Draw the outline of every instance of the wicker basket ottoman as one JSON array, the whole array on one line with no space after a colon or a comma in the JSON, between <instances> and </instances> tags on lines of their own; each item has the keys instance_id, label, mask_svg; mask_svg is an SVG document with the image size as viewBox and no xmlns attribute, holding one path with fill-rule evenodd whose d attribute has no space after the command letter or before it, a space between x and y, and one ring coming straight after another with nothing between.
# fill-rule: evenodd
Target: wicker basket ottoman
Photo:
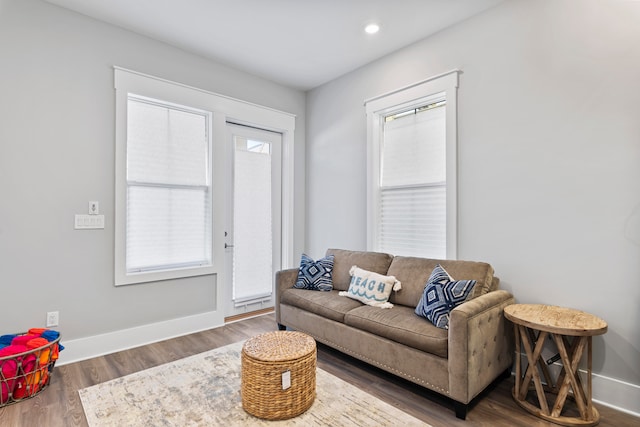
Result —
<instances>
[{"instance_id":1,"label":"wicker basket ottoman","mask_svg":"<svg viewBox=\"0 0 640 427\"><path fill-rule=\"evenodd\" d=\"M304 413L312 404L316 395L316 344L313 338L303 333L291 331L275 331L261 334L246 341L242 350L241 390L242 404L245 411L257 417L270 420L279 420L291 418Z\"/></svg>"}]
</instances>

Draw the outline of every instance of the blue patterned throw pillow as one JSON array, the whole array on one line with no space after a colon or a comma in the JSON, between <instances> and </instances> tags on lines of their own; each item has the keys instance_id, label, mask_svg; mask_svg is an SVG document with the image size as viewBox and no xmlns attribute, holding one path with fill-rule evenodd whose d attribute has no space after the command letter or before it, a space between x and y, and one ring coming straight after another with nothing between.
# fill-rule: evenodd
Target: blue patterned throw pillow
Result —
<instances>
[{"instance_id":1,"label":"blue patterned throw pillow","mask_svg":"<svg viewBox=\"0 0 640 427\"><path fill-rule=\"evenodd\" d=\"M438 264L432 272L428 281L425 286L422 296L415 310L416 314L429 320L437 327L445 329L449 328L449 314L454 308L467 300L476 283L476 280L461 280L457 281L450 277L450 276L442 266Z\"/></svg>"},{"instance_id":2,"label":"blue patterned throw pillow","mask_svg":"<svg viewBox=\"0 0 640 427\"><path fill-rule=\"evenodd\" d=\"M316 261L302 253L300 266L297 281L294 287L300 289L323 291L330 291L333 289L332 280L332 274L334 262L334 255L330 255Z\"/></svg>"}]
</instances>

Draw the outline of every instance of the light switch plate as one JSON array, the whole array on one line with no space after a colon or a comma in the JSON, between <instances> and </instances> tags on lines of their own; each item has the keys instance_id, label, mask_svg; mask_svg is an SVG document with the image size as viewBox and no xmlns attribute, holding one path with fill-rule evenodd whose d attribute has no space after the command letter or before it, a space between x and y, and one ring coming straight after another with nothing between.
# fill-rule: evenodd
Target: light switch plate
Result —
<instances>
[{"instance_id":1,"label":"light switch plate","mask_svg":"<svg viewBox=\"0 0 640 427\"><path fill-rule=\"evenodd\" d=\"M104 229L104 215L93 215L75 214L75 229Z\"/></svg>"}]
</instances>

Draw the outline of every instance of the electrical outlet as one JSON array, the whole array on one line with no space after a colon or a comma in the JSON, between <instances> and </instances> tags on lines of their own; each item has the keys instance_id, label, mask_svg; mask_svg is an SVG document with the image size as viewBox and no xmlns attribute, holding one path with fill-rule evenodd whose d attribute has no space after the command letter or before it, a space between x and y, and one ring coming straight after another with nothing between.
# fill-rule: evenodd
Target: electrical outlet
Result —
<instances>
[{"instance_id":1,"label":"electrical outlet","mask_svg":"<svg viewBox=\"0 0 640 427\"><path fill-rule=\"evenodd\" d=\"M59 313L58 311L54 311L52 312L47 312L46 327L54 327L59 325Z\"/></svg>"}]
</instances>

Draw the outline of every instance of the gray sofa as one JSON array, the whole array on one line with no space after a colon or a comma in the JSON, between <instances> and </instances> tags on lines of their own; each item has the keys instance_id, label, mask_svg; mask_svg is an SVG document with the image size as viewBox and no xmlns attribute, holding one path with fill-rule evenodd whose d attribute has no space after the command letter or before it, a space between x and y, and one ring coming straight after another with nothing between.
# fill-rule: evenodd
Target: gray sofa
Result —
<instances>
[{"instance_id":1,"label":"gray sofa","mask_svg":"<svg viewBox=\"0 0 640 427\"><path fill-rule=\"evenodd\" d=\"M298 272L298 268L279 271L276 275L276 318L280 329L289 328L307 333L320 342L372 365L451 398L458 418L465 419L469 402L497 378L510 373L514 350L514 338L510 324L503 316L504 307L514 303L514 298L508 291L498 289L499 279L494 277L491 265L481 262L438 260L395 256L381 253L328 249L327 255L334 254L333 291L323 292L294 288ZM414 311L432 271L440 263L455 280L476 279L477 283L467 301L451 311L448 330L438 328L425 318L417 316ZM348 289L350 281L349 269L354 265L381 274L396 277L402 284L402 290L392 293L389 301L394 304L393 308L385 309L364 305L359 301L337 294Z\"/></svg>"}]
</instances>

